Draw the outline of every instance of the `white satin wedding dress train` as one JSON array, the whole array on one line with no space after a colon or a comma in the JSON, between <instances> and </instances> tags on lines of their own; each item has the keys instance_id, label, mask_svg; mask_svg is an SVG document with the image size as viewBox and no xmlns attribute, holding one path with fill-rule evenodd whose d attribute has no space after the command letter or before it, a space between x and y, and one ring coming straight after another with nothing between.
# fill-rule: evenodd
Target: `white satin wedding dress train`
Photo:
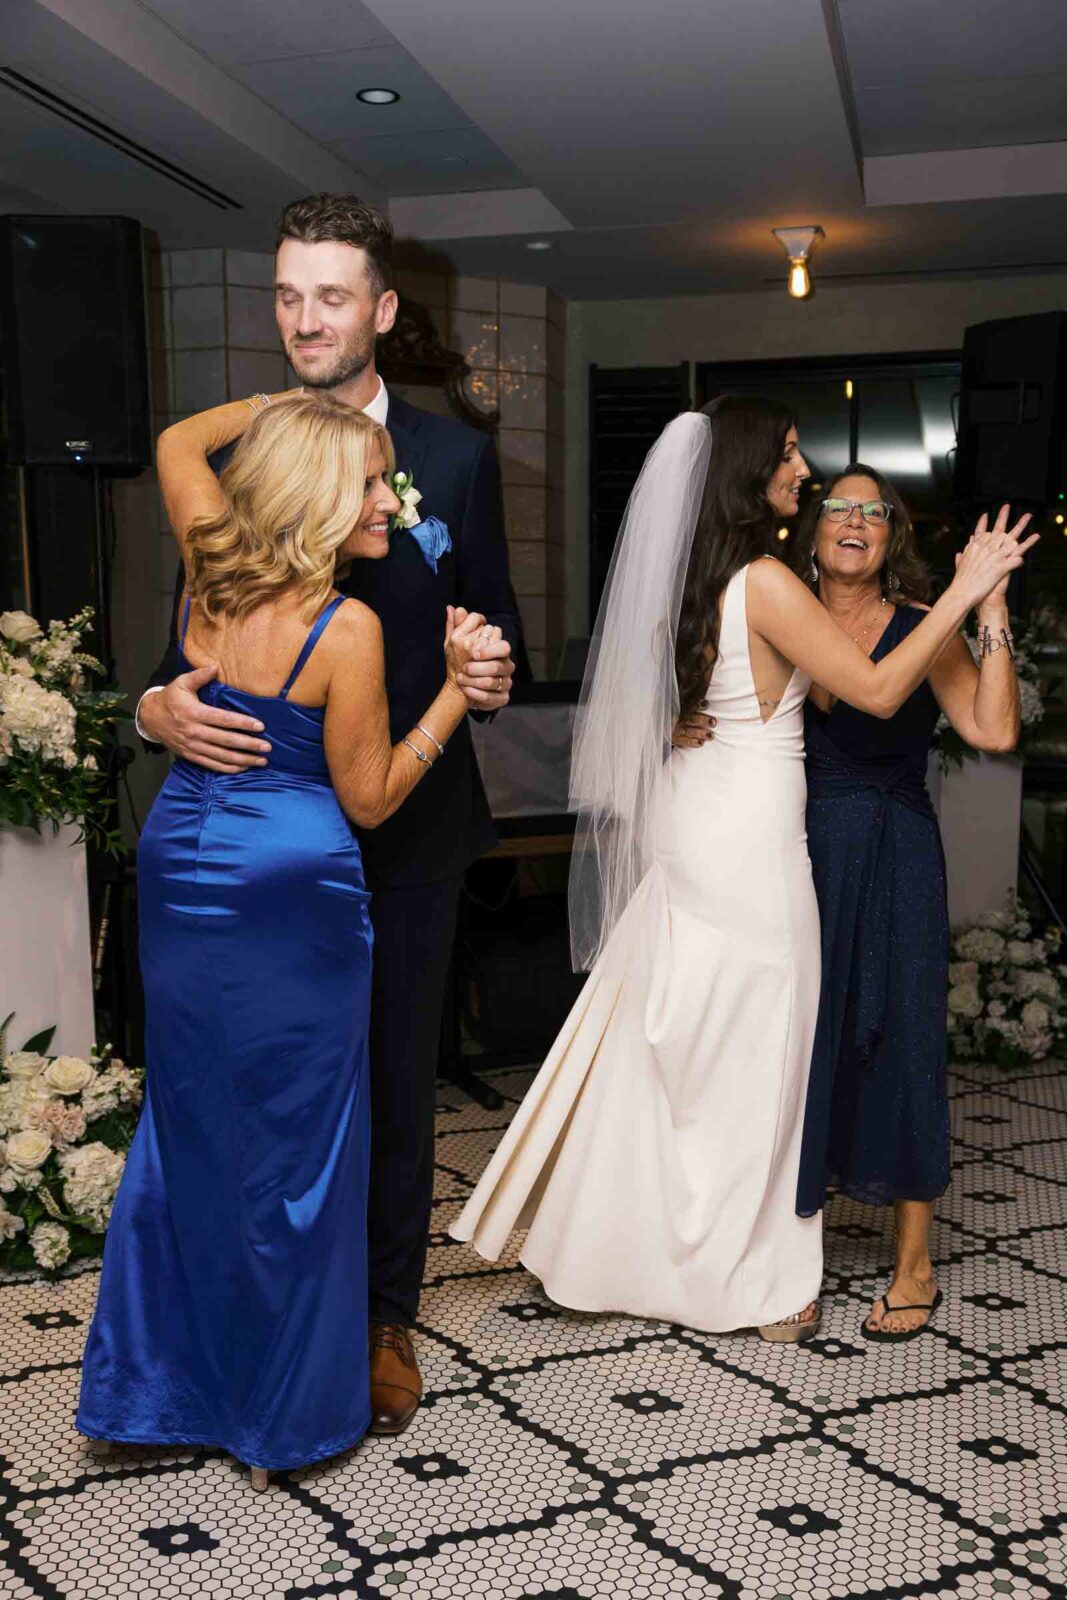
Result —
<instances>
[{"instance_id":1,"label":"white satin wedding dress train","mask_svg":"<svg viewBox=\"0 0 1067 1600\"><path fill-rule=\"evenodd\" d=\"M819 921L806 845L803 706L810 682L796 672L772 717L763 721L749 663L745 568L730 581L724 597L719 652L709 687L709 711L718 719L714 739L698 751L675 751L663 779L669 786L655 860L613 932L551 1051L451 1233L495 1261L515 1228L529 1228L520 1256L555 1302L581 1311L620 1311L715 1332L769 1323L799 1311L818 1295L822 1270L821 1217L798 1218L795 1203L805 1095L821 983Z\"/></svg>"}]
</instances>

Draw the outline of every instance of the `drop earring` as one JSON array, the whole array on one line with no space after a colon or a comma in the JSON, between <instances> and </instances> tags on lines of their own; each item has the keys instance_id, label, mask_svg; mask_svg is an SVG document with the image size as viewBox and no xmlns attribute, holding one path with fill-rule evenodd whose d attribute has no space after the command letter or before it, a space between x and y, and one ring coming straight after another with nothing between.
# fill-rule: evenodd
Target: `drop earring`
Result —
<instances>
[{"instance_id":1,"label":"drop earring","mask_svg":"<svg viewBox=\"0 0 1067 1600\"><path fill-rule=\"evenodd\" d=\"M817 585L819 581L819 570L813 553L810 562L810 574L812 584Z\"/></svg>"}]
</instances>

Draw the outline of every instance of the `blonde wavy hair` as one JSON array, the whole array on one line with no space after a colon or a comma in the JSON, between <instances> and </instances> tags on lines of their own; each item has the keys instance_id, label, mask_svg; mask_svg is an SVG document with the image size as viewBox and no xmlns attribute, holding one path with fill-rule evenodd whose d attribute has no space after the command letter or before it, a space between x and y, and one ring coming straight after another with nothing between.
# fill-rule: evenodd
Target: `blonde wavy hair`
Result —
<instances>
[{"instance_id":1,"label":"blonde wavy hair","mask_svg":"<svg viewBox=\"0 0 1067 1600\"><path fill-rule=\"evenodd\" d=\"M223 514L192 525L187 540L188 588L207 621L214 622L221 616L239 619L288 589L299 593L302 613L309 618L322 608L334 586L339 549L352 530L364 504L369 461L375 444L379 445L389 471L396 465L393 447L386 429L360 412L322 393L282 401L263 410L243 435L219 479L228 504Z\"/></svg>"}]
</instances>

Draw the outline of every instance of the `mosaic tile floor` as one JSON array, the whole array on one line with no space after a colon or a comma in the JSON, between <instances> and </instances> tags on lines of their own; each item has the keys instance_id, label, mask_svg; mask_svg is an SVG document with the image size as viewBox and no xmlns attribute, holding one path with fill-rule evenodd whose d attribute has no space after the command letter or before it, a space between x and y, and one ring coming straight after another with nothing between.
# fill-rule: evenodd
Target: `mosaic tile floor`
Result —
<instances>
[{"instance_id":1,"label":"mosaic tile floor","mask_svg":"<svg viewBox=\"0 0 1067 1600\"><path fill-rule=\"evenodd\" d=\"M440 1104L437 1202L419 1344L429 1396L415 1424L402 1438L373 1440L329 1465L286 1476L260 1496L230 1459L207 1452L89 1445L72 1428L80 1351L96 1291L93 1271L55 1284L0 1284L0 1594L7 1600L111 1600L127 1596L290 1600L398 1595L403 1600L577 1600L581 1597L729 1597L735 1600L882 1600L1067 1596L1067 1075L1049 1073L1016 1081L973 1072L954 1080L955 1178L936 1225L936 1255L946 1300L935 1331L900 1347L866 1344L857 1334L865 1305L882 1285L889 1241L882 1213L836 1202L829 1217L825 1319L819 1338L799 1350L611 1316L575 1316L552 1306L512 1257L493 1269L445 1233L507 1121L446 1091ZM511 1071L493 1079L510 1100L518 1100L529 1075Z\"/></svg>"}]
</instances>

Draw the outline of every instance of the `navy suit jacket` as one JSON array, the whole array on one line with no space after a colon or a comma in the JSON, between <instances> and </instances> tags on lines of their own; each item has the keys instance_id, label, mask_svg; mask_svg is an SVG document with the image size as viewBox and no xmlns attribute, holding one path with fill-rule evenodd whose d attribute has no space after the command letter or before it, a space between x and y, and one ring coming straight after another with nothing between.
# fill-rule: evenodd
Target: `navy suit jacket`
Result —
<instances>
[{"instance_id":1,"label":"navy suit jacket","mask_svg":"<svg viewBox=\"0 0 1067 1600\"><path fill-rule=\"evenodd\" d=\"M396 530L386 558L355 562L341 589L372 607L382 623L392 740L396 743L412 729L440 691L444 677L443 643L448 603L486 614L510 642L519 677L529 676L517 606L509 577L498 460L491 438L478 430L415 407L390 392L387 425L394 444L397 469L409 473L423 497L418 509L421 517L435 516L449 528L453 549L440 557L434 575L410 531ZM495 843L494 831L468 728L464 721L446 744L445 752L397 812L376 830L358 830L369 887L411 887L457 875ZM177 604L183 581L180 573L167 653L149 683L165 684L178 674ZM223 451L211 463L221 470Z\"/></svg>"}]
</instances>

